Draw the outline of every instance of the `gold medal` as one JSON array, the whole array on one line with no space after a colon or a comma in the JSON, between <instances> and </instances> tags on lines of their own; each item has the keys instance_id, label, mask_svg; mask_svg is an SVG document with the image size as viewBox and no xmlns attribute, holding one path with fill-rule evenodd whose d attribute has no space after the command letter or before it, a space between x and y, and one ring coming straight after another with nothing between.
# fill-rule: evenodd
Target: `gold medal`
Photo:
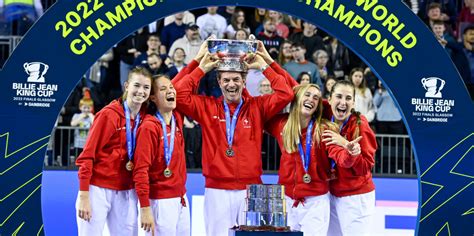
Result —
<instances>
[{"instance_id":1,"label":"gold medal","mask_svg":"<svg viewBox=\"0 0 474 236\"><path fill-rule=\"evenodd\" d=\"M165 174L163 175L167 178L170 178L172 174L172 171L168 168L166 168L163 173Z\"/></svg>"},{"instance_id":2,"label":"gold medal","mask_svg":"<svg viewBox=\"0 0 474 236\"><path fill-rule=\"evenodd\" d=\"M311 182L311 177L308 173L305 173L304 177L303 175L303 182L308 184L309 183Z\"/></svg>"},{"instance_id":3,"label":"gold medal","mask_svg":"<svg viewBox=\"0 0 474 236\"><path fill-rule=\"evenodd\" d=\"M132 171L134 169L134 165L132 161L129 160L126 164L126 166L125 166L128 171Z\"/></svg>"}]
</instances>

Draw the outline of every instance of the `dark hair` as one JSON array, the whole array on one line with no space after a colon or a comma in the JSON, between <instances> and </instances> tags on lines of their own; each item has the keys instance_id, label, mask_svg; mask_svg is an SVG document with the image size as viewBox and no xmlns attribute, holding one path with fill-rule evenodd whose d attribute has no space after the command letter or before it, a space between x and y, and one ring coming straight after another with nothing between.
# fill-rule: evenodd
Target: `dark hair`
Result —
<instances>
[{"instance_id":1,"label":"dark hair","mask_svg":"<svg viewBox=\"0 0 474 236\"><path fill-rule=\"evenodd\" d=\"M242 78L242 79L246 79L247 75L247 72L231 71L217 71L217 80L220 80L221 76L222 73L227 72L231 72L240 73Z\"/></svg>"},{"instance_id":2,"label":"dark hair","mask_svg":"<svg viewBox=\"0 0 474 236\"><path fill-rule=\"evenodd\" d=\"M308 75L309 77L309 83L311 83L312 79L311 74L305 71L301 72L297 77L296 82L298 82L298 84L300 84L302 79L304 75Z\"/></svg>"},{"instance_id":3,"label":"dark hair","mask_svg":"<svg viewBox=\"0 0 474 236\"><path fill-rule=\"evenodd\" d=\"M265 23L269 22L273 23L271 19L270 18L266 18L262 21L262 25L267 24Z\"/></svg>"},{"instance_id":4,"label":"dark hair","mask_svg":"<svg viewBox=\"0 0 474 236\"><path fill-rule=\"evenodd\" d=\"M349 86L353 88L353 99L355 99L355 87L353 83L351 82L353 81L345 80L338 80L333 86L331 91L330 92L330 96L332 96L333 92L334 92L336 87L341 85L342 86Z\"/></svg>"},{"instance_id":5,"label":"dark hair","mask_svg":"<svg viewBox=\"0 0 474 236\"><path fill-rule=\"evenodd\" d=\"M324 81L323 92L323 97L327 98L328 97L329 97L331 91L328 91L327 89L327 85L328 81L333 80L336 82L338 81L334 75L328 75L325 82Z\"/></svg>"},{"instance_id":6,"label":"dark hair","mask_svg":"<svg viewBox=\"0 0 474 236\"><path fill-rule=\"evenodd\" d=\"M157 89L156 84L157 80L161 78L165 78L171 81L170 77L168 75L164 74L158 74L152 76L152 87L150 92L150 96L155 94L155 89ZM149 101L147 110L149 114L153 114L154 115L158 110L158 109L154 103L155 102L150 102Z\"/></svg>"},{"instance_id":7,"label":"dark hair","mask_svg":"<svg viewBox=\"0 0 474 236\"><path fill-rule=\"evenodd\" d=\"M357 87L356 88L354 84L354 86L361 94L364 98L365 96L366 90L368 89L367 82L367 80L366 80L363 68L357 67L356 67L352 69L349 76L349 80L352 82L353 82L352 79L353 75L357 72L361 72L362 74L362 80L359 86Z\"/></svg>"},{"instance_id":8,"label":"dark hair","mask_svg":"<svg viewBox=\"0 0 474 236\"><path fill-rule=\"evenodd\" d=\"M464 35L470 30L474 30L474 24L471 24L467 26L463 31L463 35Z\"/></svg>"},{"instance_id":9,"label":"dark hair","mask_svg":"<svg viewBox=\"0 0 474 236\"><path fill-rule=\"evenodd\" d=\"M445 25L445 22L441 20L435 20L431 22L433 23L431 24L436 25Z\"/></svg>"},{"instance_id":10,"label":"dark hair","mask_svg":"<svg viewBox=\"0 0 474 236\"><path fill-rule=\"evenodd\" d=\"M296 42L292 44L292 47L296 47L294 48L299 47L305 49L306 49L306 47L304 43L300 42Z\"/></svg>"},{"instance_id":11,"label":"dark hair","mask_svg":"<svg viewBox=\"0 0 474 236\"><path fill-rule=\"evenodd\" d=\"M441 4L437 2L434 2L430 3L427 7L427 11L431 10L432 9L439 8L441 11L442 7Z\"/></svg>"},{"instance_id":12,"label":"dark hair","mask_svg":"<svg viewBox=\"0 0 474 236\"><path fill-rule=\"evenodd\" d=\"M152 53L151 53L146 57L151 57L155 56L161 59L160 55L154 52Z\"/></svg>"},{"instance_id":13,"label":"dark hair","mask_svg":"<svg viewBox=\"0 0 474 236\"><path fill-rule=\"evenodd\" d=\"M237 33L241 31L245 33L246 35L246 39L250 38L249 37L249 32L244 29L237 29L235 32L234 39L236 39Z\"/></svg>"},{"instance_id":14,"label":"dark hair","mask_svg":"<svg viewBox=\"0 0 474 236\"><path fill-rule=\"evenodd\" d=\"M278 58L277 62L278 61L280 65L282 65L287 62L283 61L285 60L283 53L283 48L284 46L282 45L286 44L290 44L290 46L293 45L293 42L289 40L287 40L285 39L280 45Z\"/></svg>"},{"instance_id":15,"label":"dark hair","mask_svg":"<svg viewBox=\"0 0 474 236\"><path fill-rule=\"evenodd\" d=\"M158 38L159 41L161 41L160 36L157 34L150 34L149 36L148 34L147 40L148 40L153 37Z\"/></svg>"},{"instance_id":16,"label":"dark hair","mask_svg":"<svg viewBox=\"0 0 474 236\"><path fill-rule=\"evenodd\" d=\"M236 9L232 15L231 18L231 24L234 29L234 30L243 29L247 27L245 20L245 12L241 9ZM244 20L241 28L238 28L237 21L237 20L239 13L243 13L244 15Z\"/></svg>"},{"instance_id":17,"label":"dark hair","mask_svg":"<svg viewBox=\"0 0 474 236\"><path fill-rule=\"evenodd\" d=\"M352 82L348 80L338 80L333 86L331 91L330 92L330 97L338 86L349 86L353 88L353 99L355 99L355 88ZM357 111L356 112L354 108L349 112L356 117L357 126L355 129L354 136L353 134L352 140L357 139L355 138L359 137L360 131L360 122L361 124L360 112Z\"/></svg>"}]
</instances>

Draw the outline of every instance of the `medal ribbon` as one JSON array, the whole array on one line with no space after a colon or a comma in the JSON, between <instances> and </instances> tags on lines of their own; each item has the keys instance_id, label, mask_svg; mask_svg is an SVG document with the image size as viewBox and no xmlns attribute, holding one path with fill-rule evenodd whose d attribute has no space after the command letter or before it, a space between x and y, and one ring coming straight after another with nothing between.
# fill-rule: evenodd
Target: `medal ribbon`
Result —
<instances>
[{"instance_id":1,"label":"medal ribbon","mask_svg":"<svg viewBox=\"0 0 474 236\"><path fill-rule=\"evenodd\" d=\"M166 166L168 167L172 157L172 155L174 148L174 142L176 127L176 121L174 116L172 113L171 126L171 133L170 142L168 142L167 130L167 126L165 121L161 114L157 111L155 115L157 117L161 124L164 135L164 147Z\"/></svg>"},{"instance_id":2,"label":"medal ribbon","mask_svg":"<svg viewBox=\"0 0 474 236\"><path fill-rule=\"evenodd\" d=\"M134 128L132 134L131 127L131 119L130 110L126 101L126 100L123 102L124 106L126 121L126 134L127 148L128 158L131 162L133 159L133 157L136 144L136 135L137 131L140 121L140 113L137 113L136 117L135 118L135 123Z\"/></svg>"},{"instance_id":3,"label":"medal ribbon","mask_svg":"<svg viewBox=\"0 0 474 236\"><path fill-rule=\"evenodd\" d=\"M344 127L347 123L350 117L350 115L343 123L339 128L339 133L340 135ZM331 167L331 169L334 169L336 165L335 161L332 159L330 159ZM335 122L335 120L334 116L332 116L331 121L331 122Z\"/></svg>"},{"instance_id":4,"label":"medal ribbon","mask_svg":"<svg viewBox=\"0 0 474 236\"><path fill-rule=\"evenodd\" d=\"M306 173L308 173L308 170L310 162L310 157L312 138L312 131L314 123L315 120L313 119L312 118L307 128L306 139L306 152L303 152L303 148L301 142L302 144L301 137L298 145L299 153L302 160L305 172Z\"/></svg>"},{"instance_id":5,"label":"medal ribbon","mask_svg":"<svg viewBox=\"0 0 474 236\"><path fill-rule=\"evenodd\" d=\"M239 104L236 109L231 120L230 115L230 110L228 104L224 101L226 100L223 101L224 105L226 122L226 134L227 138L228 146L230 149L232 146L233 140L236 126L238 115L240 111L241 107L243 103L243 99L241 99Z\"/></svg>"}]
</instances>

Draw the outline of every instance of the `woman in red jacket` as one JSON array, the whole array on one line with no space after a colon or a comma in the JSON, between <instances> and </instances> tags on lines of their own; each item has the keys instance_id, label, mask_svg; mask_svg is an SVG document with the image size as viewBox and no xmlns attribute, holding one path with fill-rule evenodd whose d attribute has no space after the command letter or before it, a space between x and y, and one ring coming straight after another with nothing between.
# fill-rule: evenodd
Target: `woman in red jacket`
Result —
<instances>
[{"instance_id":1,"label":"woman in red jacket","mask_svg":"<svg viewBox=\"0 0 474 236\"><path fill-rule=\"evenodd\" d=\"M371 170L374 165L374 155L377 148L375 136L366 118L353 110L354 105L355 91L354 85L351 82L342 80L335 83L330 94L329 101L333 116L332 120L339 125L339 132L327 131L323 133L323 141L328 146L336 145L348 148L354 154L352 157L336 155L330 155L331 160L331 168L335 175L332 181L330 181L331 203L331 217L330 222L329 235L366 235L370 233L371 225L371 218L375 209L375 188L372 178ZM350 140L359 140L359 146L353 146Z\"/></svg>"},{"instance_id":2,"label":"woman in red jacket","mask_svg":"<svg viewBox=\"0 0 474 236\"><path fill-rule=\"evenodd\" d=\"M328 175L329 166L328 151L335 155L344 156L350 153L340 146L332 145L330 151L321 140L322 130L329 129L337 130L334 124L322 118L323 108L320 88L315 84L299 85L294 88L295 97L290 107L290 114L278 114L265 124L265 130L277 139L282 153L279 174L279 184L284 185L288 212L288 224L292 230L299 230L308 235L326 235L329 226L330 210Z\"/></svg>"},{"instance_id":3,"label":"woman in red jacket","mask_svg":"<svg viewBox=\"0 0 474 236\"><path fill-rule=\"evenodd\" d=\"M153 91L150 99L156 106L156 111L146 117L139 129L137 141L139 143L135 155L135 166L133 177L141 209L141 227L147 231L147 235L151 235L153 230L155 235L190 235L190 213L187 202L185 185L186 181L186 167L183 134L183 117L174 110L176 106L176 92L168 76L159 75L153 83Z\"/></svg>"},{"instance_id":4,"label":"woman in red jacket","mask_svg":"<svg viewBox=\"0 0 474 236\"><path fill-rule=\"evenodd\" d=\"M103 229L106 222L111 235L138 235L137 216L137 198L132 181L133 159L136 137L136 132L142 118L146 114L144 105L150 94L152 80L149 72L141 68L136 68L131 71L127 80L124 85L125 91L123 97L114 101L98 112L81 155L77 158L76 165L80 167L78 172L80 188L76 204L78 215L77 221L78 227L78 235L102 235Z\"/></svg>"}]
</instances>

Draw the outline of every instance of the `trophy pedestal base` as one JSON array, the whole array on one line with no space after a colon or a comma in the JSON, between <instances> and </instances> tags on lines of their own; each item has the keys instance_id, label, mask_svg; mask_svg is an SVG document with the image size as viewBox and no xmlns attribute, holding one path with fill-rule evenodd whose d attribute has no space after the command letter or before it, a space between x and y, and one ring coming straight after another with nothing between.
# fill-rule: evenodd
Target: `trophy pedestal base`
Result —
<instances>
[{"instance_id":1,"label":"trophy pedestal base","mask_svg":"<svg viewBox=\"0 0 474 236\"><path fill-rule=\"evenodd\" d=\"M240 226L239 228L233 229L229 229L229 236L303 236L303 232L295 231L289 231L289 227L276 227L254 226Z\"/></svg>"}]
</instances>

